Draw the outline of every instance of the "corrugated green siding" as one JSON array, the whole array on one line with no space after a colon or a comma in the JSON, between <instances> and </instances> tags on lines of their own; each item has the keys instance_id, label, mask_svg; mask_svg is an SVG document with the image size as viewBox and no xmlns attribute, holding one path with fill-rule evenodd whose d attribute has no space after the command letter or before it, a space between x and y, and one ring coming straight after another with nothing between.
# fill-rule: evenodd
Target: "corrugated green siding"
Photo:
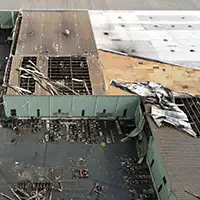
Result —
<instances>
[{"instance_id":1,"label":"corrugated green siding","mask_svg":"<svg viewBox=\"0 0 200 200\"><path fill-rule=\"evenodd\" d=\"M160 198L160 200L176 200L176 198L172 191L172 188L170 180L168 177L162 162L161 159L160 154L157 147L155 139L154 140L152 136L151 140L150 138L149 147L147 155L147 160L150 166L152 162L153 159L154 161L154 162L152 166L150 167L157 190L162 183L162 185L163 186L160 192L158 192L158 194ZM162 178L165 177L167 181L167 182L165 185Z\"/></svg>"},{"instance_id":2,"label":"corrugated green siding","mask_svg":"<svg viewBox=\"0 0 200 200\"><path fill-rule=\"evenodd\" d=\"M102 113L105 108L106 113L112 113L113 116L123 116L124 110L127 109L127 113L126 117L133 117L137 106L138 106L139 99L138 97L120 96L4 96L4 101L6 116L10 116L10 110L15 108L17 112L17 116L37 116L37 109L40 109L41 116L53 116L53 114L58 112L60 108L62 113L67 113L72 116L81 116L83 110L85 110L85 116L95 116L99 113Z\"/></svg>"},{"instance_id":3,"label":"corrugated green siding","mask_svg":"<svg viewBox=\"0 0 200 200\"><path fill-rule=\"evenodd\" d=\"M17 19L18 12L16 11L0 11L0 27L4 29L11 28L13 28L15 23L16 17Z\"/></svg>"}]
</instances>

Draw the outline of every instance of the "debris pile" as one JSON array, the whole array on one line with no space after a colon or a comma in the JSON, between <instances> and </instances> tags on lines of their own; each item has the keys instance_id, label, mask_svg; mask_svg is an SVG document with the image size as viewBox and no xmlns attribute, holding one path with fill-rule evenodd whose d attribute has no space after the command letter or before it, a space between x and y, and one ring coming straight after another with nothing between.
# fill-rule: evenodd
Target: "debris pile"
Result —
<instances>
[{"instance_id":1,"label":"debris pile","mask_svg":"<svg viewBox=\"0 0 200 200\"><path fill-rule=\"evenodd\" d=\"M21 174L21 178L24 180L20 180L17 184L17 185L9 186L10 192L11 192L13 197L10 196L1 192L1 196L5 198L5 199L14 200L14 199L21 200L32 200L30 199L37 200L44 200L46 199L51 200L53 196L53 192L62 192L63 190L63 186L61 180L51 179L45 176L45 178L43 177L39 177L38 180L36 180L28 173L24 171L25 172ZM43 179L42 181L39 179ZM26 175L29 174L28 176Z\"/></svg>"},{"instance_id":2,"label":"debris pile","mask_svg":"<svg viewBox=\"0 0 200 200\"><path fill-rule=\"evenodd\" d=\"M60 118L50 119L45 119L38 117L32 117L28 119L21 119L13 117L7 117L2 120L3 127L8 128L15 130L16 135L20 135L25 132L29 131L35 133L39 132L43 132L44 136L41 140L41 142L56 142L62 139L67 141L71 143L75 142L85 144L101 144L104 148L107 143L113 143L115 142L113 129L116 125L114 120L109 120L93 118L85 119L73 119L68 118L64 119Z\"/></svg>"},{"instance_id":3,"label":"debris pile","mask_svg":"<svg viewBox=\"0 0 200 200\"><path fill-rule=\"evenodd\" d=\"M153 185L151 177L149 172L148 167L146 163L138 164L136 160L136 159L129 158L127 157L123 157L125 158L121 158L121 164L124 174L124 180L128 187L130 195L130 199L137 199L152 200L156 200L157 198Z\"/></svg>"},{"instance_id":4,"label":"debris pile","mask_svg":"<svg viewBox=\"0 0 200 200\"><path fill-rule=\"evenodd\" d=\"M95 183L90 193L89 192L89 196L93 197L97 200L99 200L102 195L102 194L104 190L104 186L103 185L99 183Z\"/></svg>"},{"instance_id":5,"label":"debris pile","mask_svg":"<svg viewBox=\"0 0 200 200\"><path fill-rule=\"evenodd\" d=\"M158 83L150 82L129 82L112 80L110 84L126 91L133 94L136 94L142 97L145 97L145 103L148 103L153 104L151 108L151 115L153 118L158 127L162 126L165 123L171 124L171 125L188 133L194 137L198 136L197 135L192 128L188 118L186 114L176 105L174 101L177 94L173 91L169 89Z\"/></svg>"},{"instance_id":6,"label":"debris pile","mask_svg":"<svg viewBox=\"0 0 200 200\"><path fill-rule=\"evenodd\" d=\"M72 120L50 120L52 121L46 123L49 123L49 128L47 128L47 131L44 136L43 141L44 142L52 142L60 140L58 139L63 139L71 143L78 142L78 143L91 144L99 144L108 140L106 135L105 137L101 129L100 123L95 119L76 119Z\"/></svg>"},{"instance_id":7,"label":"debris pile","mask_svg":"<svg viewBox=\"0 0 200 200\"><path fill-rule=\"evenodd\" d=\"M72 169L72 175L73 179L76 179L89 178L89 171L86 164L86 160L80 157L77 162L76 164Z\"/></svg>"},{"instance_id":8,"label":"debris pile","mask_svg":"<svg viewBox=\"0 0 200 200\"><path fill-rule=\"evenodd\" d=\"M55 185L49 182L32 182L26 181L28 182L20 182L17 184L19 185L12 188L11 186L10 189L11 193L12 191L13 196L11 197L1 192L1 196L2 196L7 199L13 200L13 199L14 196L16 199L21 200L23 199L28 200L34 199L37 200L43 200L47 199L51 200L53 195L53 191L63 192L63 187L61 182L59 180L58 183L58 187L55 187Z\"/></svg>"}]
</instances>

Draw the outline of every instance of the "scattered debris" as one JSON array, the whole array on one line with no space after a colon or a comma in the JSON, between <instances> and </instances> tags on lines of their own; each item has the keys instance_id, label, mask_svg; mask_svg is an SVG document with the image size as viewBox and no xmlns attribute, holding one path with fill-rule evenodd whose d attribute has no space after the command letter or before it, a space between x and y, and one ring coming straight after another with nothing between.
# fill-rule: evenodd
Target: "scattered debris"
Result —
<instances>
[{"instance_id":1,"label":"scattered debris","mask_svg":"<svg viewBox=\"0 0 200 200\"><path fill-rule=\"evenodd\" d=\"M83 178L89 178L89 170L87 169L72 169L72 175L74 179Z\"/></svg>"},{"instance_id":2,"label":"scattered debris","mask_svg":"<svg viewBox=\"0 0 200 200\"><path fill-rule=\"evenodd\" d=\"M64 32L65 36L68 37L70 33L70 30L66 29Z\"/></svg>"},{"instance_id":3,"label":"scattered debris","mask_svg":"<svg viewBox=\"0 0 200 200\"><path fill-rule=\"evenodd\" d=\"M197 137L197 133L194 132L190 124L187 116L174 102L174 100L177 95L175 92L169 89L158 83L150 82L136 82L118 81L112 80L110 84L114 86L124 90L131 93L136 94L140 96L145 97L145 103L148 103L153 104L151 108L151 114L156 124L157 124L159 128L163 123L167 123L172 125L178 129L182 130L188 133L193 137Z\"/></svg>"},{"instance_id":4,"label":"scattered debris","mask_svg":"<svg viewBox=\"0 0 200 200\"><path fill-rule=\"evenodd\" d=\"M1 197L2 196L9 200L14 200L14 199L3 193L1 193Z\"/></svg>"},{"instance_id":5,"label":"scattered debris","mask_svg":"<svg viewBox=\"0 0 200 200\"><path fill-rule=\"evenodd\" d=\"M16 138L12 138L10 142L13 143L17 142L16 141Z\"/></svg>"},{"instance_id":6,"label":"scattered debris","mask_svg":"<svg viewBox=\"0 0 200 200\"><path fill-rule=\"evenodd\" d=\"M83 80L72 78L72 81L81 82L83 83L84 87L85 87L88 94L89 96L90 94L90 92L86 83L85 80Z\"/></svg>"},{"instance_id":7,"label":"scattered debris","mask_svg":"<svg viewBox=\"0 0 200 200\"><path fill-rule=\"evenodd\" d=\"M71 143L78 142L78 143L91 144L99 144L106 141L106 137L102 134L101 125L99 121L100 120L94 119L76 119L78 120L73 120L73 122L65 120L49 120L48 124L49 128L46 132L43 139L41 140L44 142L56 142L61 139L65 140Z\"/></svg>"},{"instance_id":8,"label":"scattered debris","mask_svg":"<svg viewBox=\"0 0 200 200\"><path fill-rule=\"evenodd\" d=\"M102 194L104 190L104 186L99 183L95 183L89 195L93 197L95 196L95 199L99 200L102 195Z\"/></svg>"},{"instance_id":9,"label":"scattered debris","mask_svg":"<svg viewBox=\"0 0 200 200\"><path fill-rule=\"evenodd\" d=\"M36 82L44 89L52 95L67 95L69 91L73 93L74 95L78 95L80 94L76 92L61 81L52 81L42 73L39 69L33 62L29 60L30 65L28 65L25 67L21 67L18 69L17 70L24 73L20 73L23 74L19 76L22 78L33 78L35 82ZM6 85L4 85L4 87L8 87L12 89L20 95L25 95L32 94L32 92L23 88L17 86L13 86L8 84Z\"/></svg>"},{"instance_id":10,"label":"scattered debris","mask_svg":"<svg viewBox=\"0 0 200 200\"><path fill-rule=\"evenodd\" d=\"M9 186L9 188L12 193L13 197L14 197L18 200L24 200L22 199L29 200L44 200L48 197L49 200L51 200L53 195L53 191L63 192L63 186L61 181L54 178L47 178L49 177L41 173L41 170L40 172L36 172L38 176L38 180L38 181L35 181L36 176L34 176L34 178L29 174L28 178L27 176L26 176L22 178L22 176L19 177L23 179L24 180L19 181L16 186ZM15 200L13 198L3 193L0 195L7 199L11 200ZM43 179L43 181L39 181L41 178ZM26 171L23 172L26 173ZM44 178L41 177L46 177Z\"/></svg>"},{"instance_id":11,"label":"scattered debris","mask_svg":"<svg viewBox=\"0 0 200 200\"><path fill-rule=\"evenodd\" d=\"M195 193L190 192L189 190L185 189L184 191L189 194L197 198L198 199L200 199L200 195L199 195Z\"/></svg>"},{"instance_id":12,"label":"scattered debris","mask_svg":"<svg viewBox=\"0 0 200 200\"><path fill-rule=\"evenodd\" d=\"M138 164L137 160L128 157L124 157L122 158L121 159L121 166L123 170L124 174L124 180L129 190L130 195L129 195L131 199L137 199L152 200L156 200L157 198L156 193L153 187L152 181L147 164L144 161L142 164ZM140 189L138 188L142 188L142 190Z\"/></svg>"}]
</instances>

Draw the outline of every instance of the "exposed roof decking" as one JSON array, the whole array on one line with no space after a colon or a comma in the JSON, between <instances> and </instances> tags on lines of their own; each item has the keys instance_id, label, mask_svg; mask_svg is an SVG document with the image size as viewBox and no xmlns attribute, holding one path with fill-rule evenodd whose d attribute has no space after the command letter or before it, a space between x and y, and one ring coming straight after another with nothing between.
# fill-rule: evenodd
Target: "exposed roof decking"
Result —
<instances>
[{"instance_id":1,"label":"exposed roof decking","mask_svg":"<svg viewBox=\"0 0 200 200\"><path fill-rule=\"evenodd\" d=\"M73 11L63 12L45 12L22 12L22 20L17 47L16 54L21 55L29 55L27 56L42 54L46 54L56 56L56 55L63 56L82 55L84 54L95 55L97 54L95 41L93 36L93 32L90 23L88 12L84 11L77 12ZM69 36L64 35L64 32L66 29L70 31Z\"/></svg>"},{"instance_id":2,"label":"exposed roof decking","mask_svg":"<svg viewBox=\"0 0 200 200\"><path fill-rule=\"evenodd\" d=\"M94 56L88 56L87 59L88 67L93 94L99 95L103 95L105 94L104 85L104 80L102 70L99 66L99 59ZM19 71L17 70L20 66L21 65L22 57L18 56L14 56L13 62L10 74L9 84L13 86L19 86L20 80ZM48 73L48 60L46 56L43 56L41 55L37 57L37 65L41 71L46 77ZM46 91L37 83L34 84L36 84L35 91L34 95L42 95L40 96L47 95L51 95ZM18 93L13 90L9 88L8 89L6 95L18 95Z\"/></svg>"},{"instance_id":3,"label":"exposed roof decking","mask_svg":"<svg viewBox=\"0 0 200 200\"><path fill-rule=\"evenodd\" d=\"M110 86L110 79L119 79L126 80L134 82L151 81L160 83L173 90L178 91L188 92L194 94L199 94L200 90L198 86L200 81L200 70L193 69L181 67L177 67L177 66L159 63L125 56L99 51L100 61L103 67L103 71L104 77L107 85L108 95L131 95L128 93L112 86Z\"/></svg>"}]
</instances>

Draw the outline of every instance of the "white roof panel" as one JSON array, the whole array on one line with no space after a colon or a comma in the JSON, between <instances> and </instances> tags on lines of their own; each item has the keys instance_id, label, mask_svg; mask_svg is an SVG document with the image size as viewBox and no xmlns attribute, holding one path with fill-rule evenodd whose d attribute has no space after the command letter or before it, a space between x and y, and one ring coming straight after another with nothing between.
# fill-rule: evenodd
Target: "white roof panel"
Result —
<instances>
[{"instance_id":1,"label":"white roof panel","mask_svg":"<svg viewBox=\"0 0 200 200\"><path fill-rule=\"evenodd\" d=\"M181 11L177 12L169 11L118 11L101 11L103 12L90 11L90 16L97 45L98 48L102 48L125 52L129 54L152 59L157 59L157 60L193 68L200 68L199 64L200 60L200 11Z\"/></svg>"}]
</instances>

